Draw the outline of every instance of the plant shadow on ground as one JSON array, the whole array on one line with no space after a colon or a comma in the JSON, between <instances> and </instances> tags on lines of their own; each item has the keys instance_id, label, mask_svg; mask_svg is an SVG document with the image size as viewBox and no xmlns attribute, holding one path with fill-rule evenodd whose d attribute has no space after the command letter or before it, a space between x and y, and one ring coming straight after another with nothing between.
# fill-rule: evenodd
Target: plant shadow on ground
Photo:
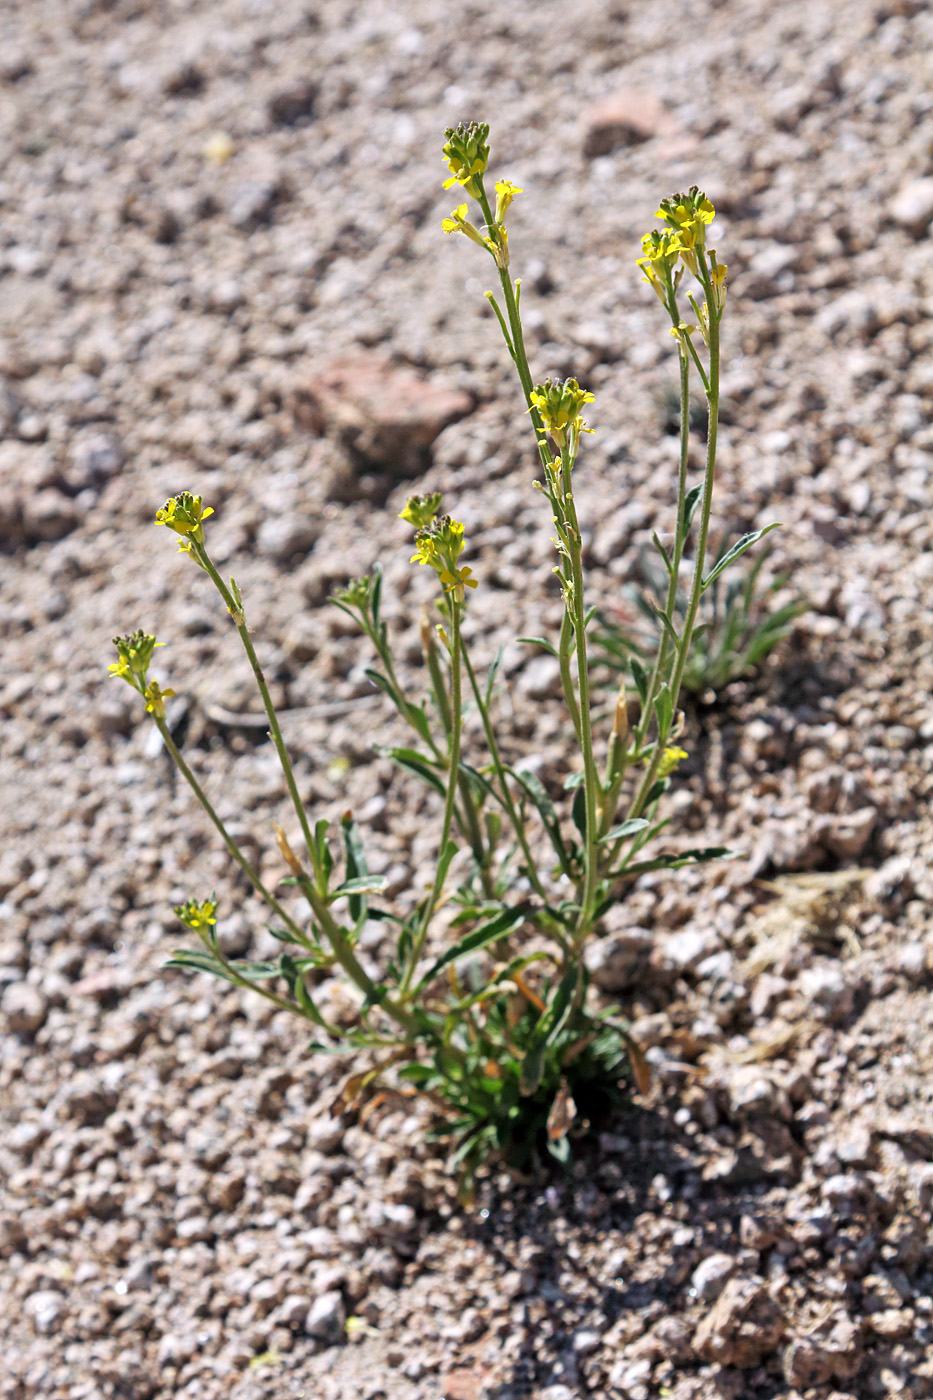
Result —
<instances>
[{"instance_id":1,"label":"plant shadow on ground","mask_svg":"<svg viewBox=\"0 0 933 1400\"><path fill-rule=\"evenodd\" d=\"M535 1183L512 1186L488 1183L481 1195L481 1211L470 1218L466 1233L507 1271L520 1248L533 1251L537 1278L520 1323L525 1335L508 1377L483 1392L486 1400L528 1400L543 1385L565 1384L572 1393L594 1393L573 1360L573 1334L591 1330L601 1338L629 1315L633 1327L619 1338L619 1347L643 1335L661 1318L683 1316L698 1303L690 1281L698 1262L714 1253L741 1256L740 1222L744 1215L774 1214L764 1197L796 1180L796 1171L763 1164L747 1172L740 1167L723 1181L703 1180L710 1151L682 1131L663 1110L639 1107L611 1124L619 1131L609 1156L594 1135L579 1143L573 1170L555 1168ZM776 1353L769 1365L724 1375L753 1388L741 1392L768 1400L785 1392ZM705 1363L696 1355L675 1356L675 1381L699 1371ZM690 1336L701 1319L694 1312L685 1323Z\"/></svg>"}]
</instances>

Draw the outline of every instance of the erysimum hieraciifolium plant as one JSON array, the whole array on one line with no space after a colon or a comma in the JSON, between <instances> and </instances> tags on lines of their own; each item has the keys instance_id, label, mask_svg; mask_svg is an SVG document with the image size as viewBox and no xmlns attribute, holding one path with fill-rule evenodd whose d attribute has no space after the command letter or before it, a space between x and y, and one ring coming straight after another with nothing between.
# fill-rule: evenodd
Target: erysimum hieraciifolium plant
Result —
<instances>
[{"instance_id":1,"label":"erysimum hieraciifolium plant","mask_svg":"<svg viewBox=\"0 0 933 1400\"><path fill-rule=\"evenodd\" d=\"M413 562L433 572L436 616L421 625L425 685L415 690L396 668L381 607L382 579L378 567L335 595L333 602L358 623L376 654L370 677L392 702L410 732L409 742L390 751L399 767L425 784L438 819L436 872L429 884L391 907L381 899L384 881L368 872L365 836L349 813L336 830L306 813L251 635L239 586L221 577L210 556L204 525L212 510L189 491L172 498L156 515L219 593L250 661L301 835L298 851L278 826L275 839L291 874L277 891L266 888L183 758L166 722L165 691L150 673L156 638L139 632L116 639L118 660L111 669L140 693L167 749L233 858L266 905L281 955L261 962L226 956L217 937L217 902L201 893L175 910L200 946L177 952L168 965L208 973L257 992L315 1027L310 1049L346 1049L364 1057L346 1086L348 1102L381 1074L391 1075L398 1090L426 1095L452 1163L467 1186L486 1161L528 1168L545 1148L566 1162L572 1138L623 1097L632 1080L644 1089L648 1069L619 1016L590 1004L585 951L605 915L640 875L724 857L724 847L670 851L656 840L668 822L658 811L683 754L679 705L702 595L764 531L746 535L708 568L707 551L714 480L726 270L706 241L714 207L697 187L663 200L638 262L670 322L680 371L681 429L676 512L667 542L654 541L668 583L653 612L659 639L649 666L633 656L605 732L595 724L587 640L594 614L586 599L581 530L572 488L593 396L575 380L535 382L526 353L520 313L521 283L512 278L506 217L521 188L502 178L488 194L489 127L474 123L446 132L447 184L464 197L443 225L492 257L500 291L487 293L516 371L537 456L538 481L553 520L563 614L554 638L525 639L556 656L577 759L547 781L505 757L495 714L496 668L481 675L471 657L463 619L483 586L473 573L463 524L446 513L439 493L412 497L400 514L414 532ZM315 987L327 970L343 975L356 995L356 1017L349 1026L330 1022L315 1000ZM688 466L690 376L698 376L707 401L706 468L694 483ZM377 972L357 952L361 931L372 920L384 922L389 947ZM463 715L467 704L479 715L483 743L464 752ZM677 588L685 570L691 582L680 607Z\"/></svg>"}]
</instances>

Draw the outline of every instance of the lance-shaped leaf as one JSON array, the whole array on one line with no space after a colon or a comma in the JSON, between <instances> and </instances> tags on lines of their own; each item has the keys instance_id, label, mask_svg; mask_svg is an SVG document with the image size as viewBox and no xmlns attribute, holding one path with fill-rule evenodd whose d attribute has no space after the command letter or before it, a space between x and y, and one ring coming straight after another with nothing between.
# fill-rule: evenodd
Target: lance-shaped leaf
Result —
<instances>
[{"instance_id":1,"label":"lance-shaped leaf","mask_svg":"<svg viewBox=\"0 0 933 1400\"><path fill-rule=\"evenodd\" d=\"M345 856L345 879L336 894L350 894L349 905L350 917L358 924L365 918L367 911L366 893L377 892L370 889L348 889L348 885L358 880L368 878L369 874L365 852L358 826L349 812L341 817L340 824Z\"/></svg>"},{"instance_id":2,"label":"lance-shaped leaf","mask_svg":"<svg viewBox=\"0 0 933 1400\"><path fill-rule=\"evenodd\" d=\"M685 541L688 534L698 505L703 495L704 485L701 483L690 489L685 495L682 528L682 535Z\"/></svg>"},{"instance_id":3,"label":"lance-shaped leaf","mask_svg":"<svg viewBox=\"0 0 933 1400\"><path fill-rule=\"evenodd\" d=\"M706 588L734 561L766 535L778 527L778 523L774 523L757 531L748 533L740 538L716 563L714 567L702 582L702 589Z\"/></svg>"},{"instance_id":4,"label":"lance-shaped leaf","mask_svg":"<svg viewBox=\"0 0 933 1400\"><path fill-rule=\"evenodd\" d=\"M517 638L518 642L539 646L555 658L560 655L557 650L551 642L541 637L524 636Z\"/></svg>"},{"instance_id":5,"label":"lance-shaped leaf","mask_svg":"<svg viewBox=\"0 0 933 1400\"><path fill-rule=\"evenodd\" d=\"M502 910L498 915L470 932L444 953L423 976L415 989L416 994L432 981L442 970L462 957L506 937L528 917L528 907L524 904Z\"/></svg>"},{"instance_id":6,"label":"lance-shaped leaf","mask_svg":"<svg viewBox=\"0 0 933 1400\"><path fill-rule=\"evenodd\" d=\"M569 866L569 856L562 835L556 810L546 790L537 775L528 770L506 769L513 776L527 794L538 811L562 868L566 872Z\"/></svg>"},{"instance_id":7,"label":"lance-shaped leaf","mask_svg":"<svg viewBox=\"0 0 933 1400\"><path fill-rule=\"evenodd\" d=\"M609 844L642 831L649 827L649 821L643 818L630 818L613 828L598 840L604 844Z\"/></svg>"},{"instance_id":8,"label":"lance-shaped leaf","mask_svg":"<svg viewBox=\"0 0 933 1400\"><path fill-rule=\"evenodd\" d=\"M410 748L393 748L383 751L402 769L418 777L442 796L446 796L446 788L438 765L426 755Z\"/></svg>"}]
</instances>

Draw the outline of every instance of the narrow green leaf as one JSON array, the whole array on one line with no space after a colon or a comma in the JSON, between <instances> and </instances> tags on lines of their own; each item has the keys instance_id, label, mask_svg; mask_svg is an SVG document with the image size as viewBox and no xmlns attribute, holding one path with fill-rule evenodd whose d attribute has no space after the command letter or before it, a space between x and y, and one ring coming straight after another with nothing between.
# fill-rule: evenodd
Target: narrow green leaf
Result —
<instances>
[{"instance_id":1,"label":"narrow green leaf","mask_svg":"<svg viewBox=\"0 0 933 1400\"><path fill-rule=\"evenodd\" d=\"M534 1093L540 1085L547 1047L558 1034L572 1005L572 998L580 970L574 961L568 968L554 992L545 1011L532 1031L523 1061L520 1075L519 1088L521 1094L526 1097Z\"/></svg>"},{"instance_id":2,"label":"narrow green leaf","mask_svg":"<svg viewBox=\"0 0 933 1400\"><path fill-rule=\"evenodd\" d=\"M648 685L648 676L640 661L632 655L629 659L629 665L636 688L643 706L647 703Z\"/></svg>"},{"instance_id":3,"label":"narrow green leaf","mask_svg":"<svg viewBox=\"0 0 933 1400\"><path fill-rule=\"evenodd\" d=\"M509 767L507 770L523 788L538 811L563 870L567 870L569 860L567 851L560 828L556 810L547 792L538 776L529 770L516 770Z\"/></svg>"},{"instance_id":4,"label":"narrow green leaf","mask_svg":"<svg viewBox=\"0 0 933 1400\"><path fill-rule=\"evenodd\" d=\"M562 786L565 791L575 790L584 784L585 780L585 774L582 770L568 775L564 780Z\"/></svg>"},{"instance_id":5,"label":"narrow green leaf","mask_svg":"<svg viewBox=\"0 0 933 1400\"><path fill-rule=\"evenodd\" d=\"M223 964L206 952L184 949L175 951L169 959L162 965L166 968L175 968L188 971L208 973L229 982L236 984L236 979L228 973Z\"/></svg>"},{"instance_id":6,"label":"narrow green leaf","mask_svg":"<svg viewBox=\"0 0 933 1400\"><path fill-rule=\"evenodd\" d=\"M778 523L774 523L762 529L746 534L734 545L730 549L715 565L712 571L707 575L702 584L703 590L707 587L734 561L766 535L778 527Z\"/></svg>"},{"instance_id":7,"label":"narrow green leaf","mask_svg":"<svg viewBox=\"0 0 933 1400\"><path fill-rule=\"evenodd\" d=\"M439 853L438 862L438 871L439 879L441 883L445 880L451 864L454 857L457 853L457 845L452 841L448 841L443 850Z\"/></svg>"},{"instance_id":8,"label":"narrow green leaf","mask_svg":"<svg viewBox=\"0 0 933 1400\"><path fill-rule=\"evenodd\" d=\"M367 901L359 896L373 891L368 890L352 891L347 890L347 883L368 876L368 867L359 827L350 814L346 814L341 817L341 833L344 847L346 880L336 893L349 893L353 895L349 902L350 917L356 922L364 918L367 911Z\"/></svg>"},{"instance_id":9,"label":"narrow green leaf","mask_svg":"<svg viewBox=\"0 0 933 1400\"><path fill-rule=\"evenodd\" d=\"M519 905L502 910L497 916L473 930L444 953L432 966L422 978L415 989L415 995L432 981L442 970L460 958L507 936L527 918L528 910L526 905Z\"/></svg>"},{"instance_id":10,"label":"narrow green leaf","mask_svg":"<svg viewBox=\"0 0 933 1400\"><path fill-rule=\"evenodd\" d=\"M673 717L673 697L668 683L664 682L660 688L654 702L655 713L657 721L660 741L665 742L669 733Z\"/></svg>"},{"instance_id":11,"label":"narrow green leaf","mask_svg":"<svg viewBox=\"0 0 933 1400\"><path fill-rule=\"evenodd\" d=\"M415 729L419 737L426 743L430 743L431 736L429 720L423 705L406 702L405 716Z\"/></svg>"},{"instance_id":12,"label":"narrow green leaf","mask_svg":"<svg viewBox=\"0 0 933 1400\"><path fill-rule=\"evenodd\" d=\"M321 1028L326 1030L330 1028L312 1000L304 979L304 972L308 960L297 960L284 953L279 958L279 969L288 986L290 993L306 1017Z\"/></svg>"},{"instance_id":13,"label":"narrow green leaf","mask_svg":"<svg viewBox=\"0 0 933 1400\"><path fill-rule=\"evenodd\" d=\"M581 786L576 791L571 810L572 819L580 834L582 841L586 843L586 796L585 789Z\"/></svg>"},{"instance_id":14,"label":"narrow green leaf","mask_svg":"<svg viewBox=\"0 0 933 1400\"><path fill-rule=\"evenodd\" d=\"M702 498L704 487L701 482L686 493L684 500L684 508L682 530L682 535L685 540L689 533L696 510Z\"/></svg>"},{"instance_id":15,"label":"narrow green leaf","mask_svg":"<svg viewBox=\"0 0 933 1400\"><path fill-rule=\"evenodd\" d=\"M383 577L381 565L376 564L371 575L370 602L370 610L375 630L379 628Z\"/></svg>"},{"instance_id":16,"label":"narrow green leaf","mask_svg":"<svg viewBox=\"0 0 933 1400\"><path fill-rule=\"evenodd\" d=\"M599 839L602 844L611 844L618 840L643 830L649 826L649 822L642 818L631 818L614 827L604 836Z\"/></svg>"},{"instance_id":17,"label":"narrow green leaf","mask_svg":"<svg viewBox=\"0 0 933 1400\"><path fill-rule=\"evenodd\" d=\"M442 796L446 796L446 787L436 765L430 759L414 750L403 748L393 748L386 752L400 768L418 777Z\"/></svg>"},{"instance_id":18,"label":"narrow green leaf","mask_svg":"<svg viewBox=\"0 0 933 1400\"><path fill-rule=\"evenodd\" d=\"M670 617L667 612L658 606L651 604L652 617L656 623L660 623L661 627L668 635L675 647L678 645L679 639Z\"/></svg>"},{"instance_id":19,"label":"narrow green leaf","mask_svg":"<svg viewBox=\"0 0 933 1400\"><path fill-rule=\"evenodd\" d=\"M543 1071L546 1046L543 1037L533 1041L528 1047L522 1060L519 1084L520 1093L526 1097L535 1093L540 1085Z\"/></svg>"},{"instance_id":20,"label":"narrow green leaf","mask_svg":"<svg viewBox=\"0 0 933 1400\"><path fill-rule=\"evenodd\" d=\"M653 859L628 865L610 873L606 878L610 880L615 879L632 877L658 870L676 870L688 865L707 863L714 860L734 858L741 858L742 853L727 847L698 848L676 853L664 853Z\"/></svg>"},{"instance_id":21,"label":"narrow green leaf","mask_svg":"<svg viewBox=\"0 0 933 1400\"><path fill-rule=\"evenodd\" d=\"M500 646L497 651L496 655L487 675L484 698L484 703L487 711L491 704L492 697L495 681L501 666L504 652L504 648Z\"/></svg>"},{"instance_id":22,"label":"narrow green leaf","mask_svg":"<svg viewBox=\"0 0 933 1400\"><path fill-rule=\"evenodd\" d=\"M539 646L555 658L559 657L559 653L552 643L541 637L522 636L517 639L519 643L525 643Z\"/></svg>"},{"instance_id":23,"label":"narrow green leaf","mask_svg":"<svg viewBox=\"0 0 933 1400\"><path fill-rule=\"evenodd\" d=\"M673 563L670 554L658 536L657 532L652 532L652 541L661 558L669 578L673 571Z\"/></svg>"},{"instance_id":24,"label":"narrow green leaf","mask_svg":"<svg viewBox=\"0 0 933 1400\"><path fill-rule=\"evenodd\" d=\"M279 976L280 972L278 961L253 961L241 959L230 960L230 966L243 978L248 981L267 981Z\"/></svg>"},{"instance_id":25,"label":"narrow green leaf","mask_svg":"<svg viewBox=\"0 0 933 1400\"><path fill-rule=\"evenodd\" d=\"M671 784L670 778L668 777L656 781L649 790L645 799L645 807L651 807L668 790Z\"/></svg>"},{"instance_id":26,"label":"narrow green leaf","mask_svg":"<svg viewBox=\"0 0 933 1400\"><path fill-rule=\"evenodd\" d=\"M331 892L333 897L342 896L355 896L383 892L387 882L384 876L366 875L344 881ZM351 902L351 916L357 918L358 914L354 915Z\"/></svg>"}]
</instances>

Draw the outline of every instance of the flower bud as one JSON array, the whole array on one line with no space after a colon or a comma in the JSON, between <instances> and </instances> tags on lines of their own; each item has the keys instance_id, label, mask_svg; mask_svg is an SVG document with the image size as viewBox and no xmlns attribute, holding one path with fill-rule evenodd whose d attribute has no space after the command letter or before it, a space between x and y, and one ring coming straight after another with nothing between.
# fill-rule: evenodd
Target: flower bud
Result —
<instances>
[{"instance_id":1,"label":"flower bud","mask_svg":"<svg viewBox=\"0 0 933 1400\"><path fill-rule=\"evenodd\" d=\"M423 530L428 528L439 511L442 499L440 491L424 495L416 495L409 498L398 517L412 524L416 530Z\"/></svg>"},{"instance_id":2,"label":"flower bud","mask_svg":"<svg viewBox=\"0 0 933 1400\"><path fill-rule=\"evenodd\" d=\"M445 143L443 149L452 176L443 183L445 189L458 184L474 199L479 199L482 187L482 177L487 168L489 155L489 124L473 122L445 130Z\"/></svg>"},{"instance_id":3,"label":"flower bud","mask_svg":"<svg viewBox=\"0 0 933 1400\"><path fill-rule=\"evenodd\" d=\"M114 637L113 643L117 649L119 660L108 668L113 675L128 679L132 676L144 681L155 647L165 645L157 641L154 636L137 631L124 637Z\"/></svg>"}]
</instances>

